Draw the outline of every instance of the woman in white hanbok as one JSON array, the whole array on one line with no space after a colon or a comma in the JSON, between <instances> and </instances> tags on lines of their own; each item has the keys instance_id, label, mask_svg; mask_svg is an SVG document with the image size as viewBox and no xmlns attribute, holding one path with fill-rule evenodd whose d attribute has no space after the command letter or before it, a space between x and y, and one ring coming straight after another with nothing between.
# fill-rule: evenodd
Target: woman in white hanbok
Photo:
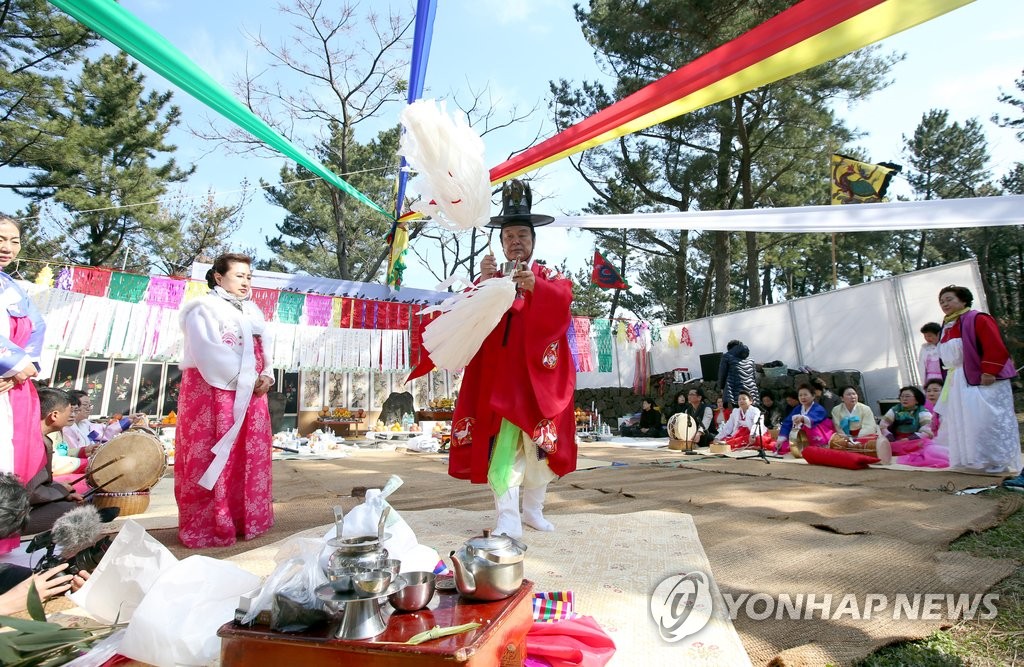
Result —
<instances>
[{"instance_id":1,"label":"woman in white hanbok","mask_svg":"<svg viewBox=\"0 0 1024 667\"><path fill-rule=\"evenodd\" d=\"M971 308L974 296L966 287L950 286L940 290L939 304L945 315L939 346L940 357L947 374L943 391L935 407L942 419L942 426L936 441L948 447L950 466L982 471L990 474L1009 473L1018 474L1021 469L1020 437L1009 379L1016 376L1015 367L1003 342L994 318Z\"/></svg>"}]
</instances>

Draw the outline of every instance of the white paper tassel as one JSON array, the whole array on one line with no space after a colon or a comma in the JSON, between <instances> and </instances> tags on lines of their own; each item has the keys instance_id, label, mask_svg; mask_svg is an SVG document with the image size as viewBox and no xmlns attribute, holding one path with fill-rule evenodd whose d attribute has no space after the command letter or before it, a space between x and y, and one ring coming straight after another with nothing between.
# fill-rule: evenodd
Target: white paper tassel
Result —
<instances>
[{"instance_id":1,"label":"white paper tassel","mask_svg":"<svg viewBox=\"0 0 1024 667\"><path fill-rule=\"evenodd\" d=\"M482 140L461 115L453 119L447 115L443 101L439 107L434 100L420 100L407 106L399 118L406 131L402 134L399 152L418 174L410 186L423 196L422 200L412 205L412 209L429 216L449 229L463 230L481 226L489 221L490 197L489 173L485 165L485 148Z\"/></svg>"},{"instance_id":2,"label":"white paper tassel","mask_svg":"<svg viewBox=\"0 0 1024 667\"><path fill-rule=\"evenodd\" d=\"M464 367L477 353L485 339L498 325L505 312L511 307L516 295L515 284L507 277L487 279L467 291L454 294L439 305L423 310L425 314L439 309L442 314L425 326L422 339L424 347L437 368L455 371Z\"/></svg>"}]
</instances>

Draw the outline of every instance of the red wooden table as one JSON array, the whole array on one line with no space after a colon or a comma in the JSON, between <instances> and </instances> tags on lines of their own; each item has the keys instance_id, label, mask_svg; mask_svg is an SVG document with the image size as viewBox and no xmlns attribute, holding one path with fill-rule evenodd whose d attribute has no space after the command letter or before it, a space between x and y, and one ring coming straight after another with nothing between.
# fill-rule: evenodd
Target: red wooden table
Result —
<instances>
[{"instance_id":1,"label":"red wooden table","mask_svg":"<svg viewBox=\"0 0 1024 667\"><path fill-rule=\"evenodd\" d=\"M526 655L526 636L532 624L532 582L525 580L519 590L509 598L492 602L476 602L466 600L453 591L437 590L432 608L410 613L395 612L390 616L385 632L371 640L344 640L332 638L338 622L305 633L283 634L259 625L248 627L232 622L221 627L217 634L222 638L221 661L222 667L251 667L273 665L335 666L341 664L355 664L373 667L414 667L448 665L471 667L509 667L522 665ZM435 626L448 627L478 621L482 627L466 633L441 638L413 646L374 643L385 641L404 641Z\"/></svg>"}]
</instances>

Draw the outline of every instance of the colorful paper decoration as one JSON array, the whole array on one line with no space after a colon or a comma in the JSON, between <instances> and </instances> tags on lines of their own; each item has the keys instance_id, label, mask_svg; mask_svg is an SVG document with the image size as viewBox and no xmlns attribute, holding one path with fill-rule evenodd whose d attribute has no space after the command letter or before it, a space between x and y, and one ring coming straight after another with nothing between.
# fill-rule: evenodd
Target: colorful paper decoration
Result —
<instances>
[{"instance_id":1,"label":"colorful paper decoration","mask_svg":"<svg viewBox=\"0 0 1024 667\"><path fill-rule=\"evenodd\" d=\"M96 267L76 267L73 277L73 283L72 290L78 293L92 296L103 297L107 295L107 291L111 280L111 271Z\"/></svg>"},{"instance_id":2,"label":"colorful paper decoration","mask_svg":"<svg viewBox=\"0 0 1024 667\"><path fill-rule=\"evenodd\" d=\"M343 307L345 299L342 297L333 297L331 305L331 326L337 328L342 326L342 321Z\"/></svg>"},{"instance_id":3,"label":"colorful paper decoration","mask_svg":"<svg viewBox=\"0 0 1024 667\"><path fill-rule=\"evenodd\" d=\"M73 291L73 269L70 267L62 267L55 282L55 288L67 291Z\"/></svg>"},{"instance_id":4,"label":"colorful paper decoration","mask_svg":"<svg viewBox=\"0 0 1024 667\"><path fill-rule=\"evenodd\" d=\"M142 301L146 293L150 280L149 276L117 272L114 271L110 279L108 297L113 300L122 301L133 303L138 303Z\"/></svg>"},{"instance_id":5,"label":"colorful paper decoration","mask_svg":"<svg viewBox=\"0 0 1024 667\"><path fill-rule=\"evenodd\" d=\"M333 297L314 294L307 294L305 298L304 305L305 323L308 325L325 327L330 325L332 308L332 303Z\"/></svg>"},{"instance_id":6,"label":"colorful paper decoration","mask_svg":"<svg viewBox=\"0 0 1024 667\"><path fill-rule=\"evenodd\" d=\"M150 280L146 298L147 305L173 309L178 309L184 297L186 286L186 281L164 276L153 276Z\"/></svg>"},{"instance_id":7,"label":"colorful paper decoration","mask_svg":"<svg viewBox=\"0 0 1024 667\"><path fill-rule=\"evenodd\" d=\"M598 365L598 372L611 372L613 367L613 345L611 329L611 321L604 319L596 319L591 323L597 335Z\"/></svg>"},{"instance_id":8,"label":"colorful paper decoration","mask_svg":"<svg viewBox=\"0 0 1024 667\"><path fill-rule=\"evenodd\" d=\"M206 295L210 292L209 284L204 280L191 280L186 283L183 298L183 302L187 302Z\"/></svg>"},{"instance_id":9,"label":"colorful paper decoration","mask_svg":"<svg viewBox=\"0 0 1024 667\"><path fill-rule=\"evenodd\" d=\"M679 344L689 347L693 347L693 343L688 329L684 326L685 327L681 327L680 332Z\"/></svg>"},{"instance_id":10,"label":"colorful paper decoration","mask_svg":"<svg viewBox=\"0 0 1024 667\"><path fill-rule=\"evenodd\" d=\"M279 291L274 289L259 288L253 287L251 293L252 301L259 307L266 321L274 321L279 295Z\"/></svg>"},{"instance_id":11,"label":"colorful paper decoration","mask_svg":"<svg viewBox=\"0 0 1024 667\"><path fill-rule=\"evenodd\" d=\"M277 317L280 322L291 324L298 324L299 322L306 296L305 294L290 292L279 292L277 308Z\"/></svg>"},{"instance_id":12,"label":"colorful paper decoration","mask_svg":"<svg viewBox=\"0 0 1024 667\"><path fill-rule=\"evenodd\" d=\"M49 265L45 265L38 273L35 279L35 284L45 287L53 287L54 275L52 270Z\"/></svg>"},{"instance_id":13,"label":"colorful paper decoration","mask_svg":"<svg viewBox=\"0 0 1024 667\"><path fill-rule=\"evenodd\" d=\"M674 329L669 329L669 335L667 341L667 343L670 349L675 349L679 347L679 340L676 335Z\"/></svg>"},{"instance_id":14,"label":"colorful paper decoration","mask_svg":"<svg viewBox=\"0 0 1024 667\"><path fill-rule=\"evenodd\" d=\"M574 344L578 355L576 359L578 372L591 372L594 370L592 360L591 327L591 322L590 318L579 317L572 318L574 339L570 339L570 345Z\"/></svg>"}]
</instances>

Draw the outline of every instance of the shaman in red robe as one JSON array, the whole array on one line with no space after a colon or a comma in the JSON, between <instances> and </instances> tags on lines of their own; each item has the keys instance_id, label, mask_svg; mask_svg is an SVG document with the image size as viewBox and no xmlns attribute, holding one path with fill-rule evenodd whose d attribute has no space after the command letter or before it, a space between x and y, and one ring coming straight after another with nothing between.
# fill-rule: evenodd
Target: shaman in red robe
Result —
<instances>
[{"instance_id":1,"label":"shaman in red robe","mask_svg":"<svg viewBox=\"0 0 1024 667\"><path fill-rule=\"evenodd\" d=\"M504 418L532 437L553 472L560 477L575 470L577 457L574 406L576 375L566 334L570 323L571 281L535 261L530 268L536 277L534 290L522 292L467 366L453 417L449 472L452 477L486 484L492 443Z\"/></svg>"}]
</instances>

